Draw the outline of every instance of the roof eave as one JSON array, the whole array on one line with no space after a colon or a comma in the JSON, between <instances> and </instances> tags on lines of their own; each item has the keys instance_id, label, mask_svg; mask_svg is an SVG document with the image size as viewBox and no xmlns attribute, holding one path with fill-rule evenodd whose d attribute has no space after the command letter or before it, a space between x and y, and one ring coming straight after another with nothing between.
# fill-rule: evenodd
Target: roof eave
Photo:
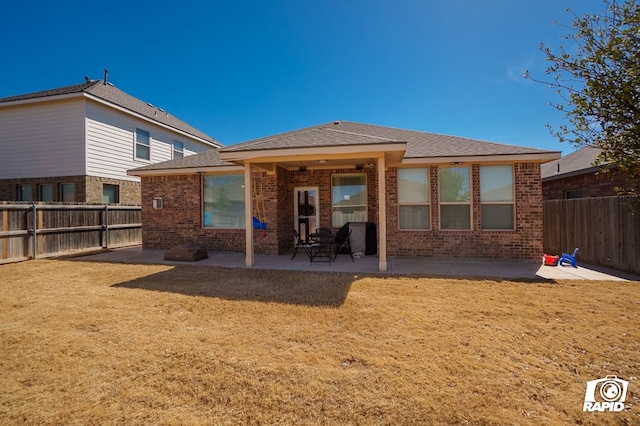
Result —
<instances>
[{"instance_id":1,"label":"roof eave","mask_svg":"<svg viewBox=\"0 0 640 426\"><path fill-rule=\"evenodd\" d=\"M180 168L158 169L141 170L137 169L128 170L126 175L133 176L143 177L158 176L181 175L207 174L211 173L234 172L243 173L244 167L232 165L225 165L223 166L213 166L191 167Z\"/></svg>"},{"instance_id":2,"label":"roof eave","mask_svg":"<svg viewBox=\"0 0 640 426\"><path fill-rule=\"evenodd\" d=\"M549 152L514 154L502 154L447 156L423 157L405 157L401 163L402 165L415 164L440 164L463 163L486 163L490 162L501 163L526 162L543 163L559 159L561 156L561 151L551 151Z\"/></svg>"}]
</instances>

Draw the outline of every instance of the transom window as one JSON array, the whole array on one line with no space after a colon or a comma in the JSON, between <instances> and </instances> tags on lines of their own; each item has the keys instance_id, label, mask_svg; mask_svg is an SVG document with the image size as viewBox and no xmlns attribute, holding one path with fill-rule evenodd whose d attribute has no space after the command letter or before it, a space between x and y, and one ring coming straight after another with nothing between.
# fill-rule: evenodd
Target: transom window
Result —
<instances>
[{"instance_id":1,"label":"transom window","mask_svg":"<svg viewBox=\"0 0 640 426\"><path fill-rule=\"evenodd\" d=\"M493 166L480 166L481 214L482 229L505 229L510 230L514 229L514 186L513 169L512 165L497 165Z\"/></svg>"},{"instance_id":2,"label":"transom window","mask_svg":"<svg viewBox=\"0 0 640 426\"><path fill-rule=\"evenodd\" d=\"M439 190L440 212L440 228L444 230L471 230L471 198L470 171L468 167L448 167L439 169Z\"/></svg>"},{"instance_id":3,"label":"transom window","mask_svg":"<svg viewBox=\"0 0 640 426\"><path fill-rule=\"evenodd\" d=\"M348 222L367 222L367 195L366 174L337 174L332 176L332 226L336 228L341 227Z\"/></svg>"},{"instance_id":4,"label":"transom window","mask_svg":"<svg viewBox=\"0 0 640 426\"><path fill-rule=\"evenodd\" d=\"M399 215L399 229L429 229L430 225L429 168L402 168L398 170L398 193Z\"/></svg>"},{"instance_id":5,"label":"transom window","mask_svg":"<svg viewBox=\"0 0 640 426\"><path fill-rule=\"evenodd\" d=\"M172 158L176 159L177 158L183 158L184 156L184 143L179 141L173 140Z\"/></svg>"},{"instance_id":6,"label":"transom window","mask_svg":"<svg viewBox=\"0 0 640 426\"><path fill-rule=\"evenodd\" d=\"M141 129L136 129L135 136L136 140L135 147L135 153L136 159L150 160L150 136L149 132Z\"/></svg>"},{"instance_id":7,"label":"transom window","mask_svg":"<svg viewBox=\"0 0 640 426\"><path fill-rule=\"evenodd\" d=\"M244 174L236 174L234 175L209 175L203 177L203 227L234 229L241 229L245 228L245 207Z\"/></svg>"}]
</instances>

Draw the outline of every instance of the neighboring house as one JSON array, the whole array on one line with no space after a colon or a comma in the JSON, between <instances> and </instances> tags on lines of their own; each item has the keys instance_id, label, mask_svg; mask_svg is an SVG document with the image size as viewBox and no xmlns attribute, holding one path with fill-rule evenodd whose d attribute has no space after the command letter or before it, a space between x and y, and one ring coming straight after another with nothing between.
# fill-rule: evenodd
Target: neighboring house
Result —
<instances>
[{"instance_id":1,"label":"neighboring house","mask_svg":"<svg viewBox=\"0 0 640 426\"><path fill-rule=\"evenodd\" d=\"M601 149L593 147L584 147L557 160L541 165L541 171L543 194L543 200L617 196L616 188L624 188L628 183L627 177L618 169L609 165L602 166L596 165Z\"/></svg>"},{"instance_id":2,"label":"neighboring house","mask_svg":"<svg viewBox=\"0 0 640 426\"><path fill-rule=\"evenodd\" d=\"M96 203L140 204L140 179L125 172L129 169L197 153L222 146L209 136L174 117L166 111L128 95L105 80L92 81L85 77L85 83L22 95L0 98L0 200L21 201L62 201Z\"/></svg>"},{"instance_id":3,"label":"neighboring house","mask_svg":"<svg viewBox=\"0 0 640 426\"><path fill-rule=\"evenodd\" d=\"M338 121L263 138L184 158L134 169L128 173L142 178L143 246L150 249L166 249L179 244L199 244L210 250L232 250L246 253L246 265L253 266L255 252L276 255L292 250L294 241L292 230L297 228L303 235L320 227L331 227L335 231L348 221L375 224L380 271L387 270L387 256L412 256L539 259L542 253L542 194L539 164L560 158L557 152L357 123ZM253 230L253 217L267 228Z\"/></svg>"}]
</instances>

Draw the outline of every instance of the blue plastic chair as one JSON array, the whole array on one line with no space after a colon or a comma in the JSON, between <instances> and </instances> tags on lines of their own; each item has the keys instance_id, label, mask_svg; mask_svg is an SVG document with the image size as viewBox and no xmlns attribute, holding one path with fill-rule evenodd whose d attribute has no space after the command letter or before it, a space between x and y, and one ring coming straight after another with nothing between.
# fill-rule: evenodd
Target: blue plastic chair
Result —
<instances>
[{"instance_id":1,"label":"blue plastic chair","mask_svg":"<svg viewBox=\"0 0 640 426\"><path fill-rule=\"evenodd\" d=\"M558 266L563 266L563 263L568 263L572 266L576 268L577 268L576 257L577 253L580 249L576 247L572 255L563 252L558 262Z\"/></svg>"}]
</instances>

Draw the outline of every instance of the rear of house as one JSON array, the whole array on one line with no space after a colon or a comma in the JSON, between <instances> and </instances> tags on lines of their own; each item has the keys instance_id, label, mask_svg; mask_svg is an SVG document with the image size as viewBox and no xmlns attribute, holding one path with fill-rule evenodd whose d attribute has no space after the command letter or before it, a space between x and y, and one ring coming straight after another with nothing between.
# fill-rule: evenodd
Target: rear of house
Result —
<instances>
[{"instance_id":1,"label":"rear of house","mask_svg":"<svg viewBox=\"0 0 640 426\"><path fill-rule=\"evenodd\" d=\"M294 245L293 228L304 237L319 227L329 227L336 231L346 223L362 223L377 243L375 249L380 261L380 270L386 270L386 256L412 256L538 259L542 252L542 192L540 174L540 163L559 158L561 153L441 135L349 122L338 121L272 136L189 157L135 169L128 173L142 178L143 242L145 248L166 249L178 244L199 244L210 250L245 251L247 265L252 265L254 252L277 255L289 252Z\"/></svg>"}]
</instances>

